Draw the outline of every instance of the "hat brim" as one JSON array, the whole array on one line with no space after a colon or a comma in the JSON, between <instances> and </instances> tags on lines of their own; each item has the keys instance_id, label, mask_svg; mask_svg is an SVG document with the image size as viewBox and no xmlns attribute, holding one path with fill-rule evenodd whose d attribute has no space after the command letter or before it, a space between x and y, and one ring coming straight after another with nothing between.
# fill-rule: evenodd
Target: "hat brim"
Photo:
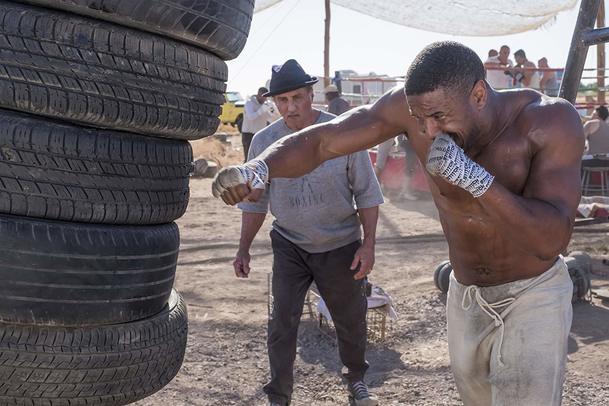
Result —
<instances>
[{"instance_id":1,"label":"hat brim","mask_svg":"<svg viewBox=\"0 0 609 406\"><path fill-rule=\"evenodd\" d=\"M289 86L282 88L272 90L263 94L262 96L265 97L270 97L285 93L315 84L319 81L319 78L315 77L311 77L311 80L295 85Z\"/></svg>"}]
</instances>

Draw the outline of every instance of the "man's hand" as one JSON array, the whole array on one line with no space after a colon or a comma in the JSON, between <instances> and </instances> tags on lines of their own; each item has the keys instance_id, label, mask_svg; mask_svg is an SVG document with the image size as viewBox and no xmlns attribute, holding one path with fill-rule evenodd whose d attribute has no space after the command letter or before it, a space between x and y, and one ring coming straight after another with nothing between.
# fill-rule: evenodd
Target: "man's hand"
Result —
<instances>
[{"instance_id":1,"label":"man's hand","mask_svg":"<svg viewBox=\"0 0 609 406\"><path fill-rule=\"evenodd\" d=\"M370 274L373 268L375 261L375 247L373 243L364 242L356 252L351 266L351 270L355 271L359 264L359 271L354 275L354 279L358 280L363 278Z\"/></svg>"},{"instance_id":2,"label":"man's hand","mask_svg":"<svg viewBox=\"0 0 609 406\"><path fill-rule=\"evenodd\" d=\"M250 255L248 251L239 250L236 255L235 259L233 263L235 274L238 278L248 278L250 270Z\"/></svg>"},{"instance_id":3,"label":"man's hand","mask_svg":"<svg viewBox=\"0 0 609 406\"><path fill-rule=\"evenodd\" d=\"M234 166L230 166L222 169L216 176L212 184L212 193L215 198L221 197L225 204L234 205L242 201L257 201L264 191L266 182L268 181L268 168L266 164L263 160L252 160L242 165Z\"/></svg>"},{"instance_id":4,"label":"man's hand","mask_svg":"<svg viewBox=\"0 0 609 406\"><path fill-rule=\"evenodd\" d=\"M433 175L440 177L452 184L458 186L471 193L475 198L479 197L486 192L495 178L481 166L468 157L464 152L454 141L451 137L445 134L440 134L435 139L430 147L426 165L427 170Z\"/></svg>"}]
</instances>

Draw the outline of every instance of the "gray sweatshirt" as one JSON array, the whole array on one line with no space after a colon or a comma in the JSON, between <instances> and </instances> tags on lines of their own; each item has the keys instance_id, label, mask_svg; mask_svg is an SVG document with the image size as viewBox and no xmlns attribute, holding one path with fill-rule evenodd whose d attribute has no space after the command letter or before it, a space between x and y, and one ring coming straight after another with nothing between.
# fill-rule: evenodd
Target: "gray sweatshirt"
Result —
<instances>
[{"instance_id":1,"label":"gray sweatshirt","mask_svg":"<svg viewBox=\"0 0 609 406\"><path fill-rule=\"evenodd\" d=\"M330 251L361 239L361 227L356 208L368 208L375 207L383 203L383 197L367 151L361 151L356 153L326 161L312 172L300 178L293 179L281 178L273 178L260 200L254 203L247 202L238 205L244 212L267 213L269 205L275 219L273 227L278 233L307 252L318 253ZM285 125L284 119L280 119L257 133L251 143L248 159L253 159L266 149L270 144L294 132ZM332 120L335 116L321 111L316 124Z\"/></svg>"}]
</instances>

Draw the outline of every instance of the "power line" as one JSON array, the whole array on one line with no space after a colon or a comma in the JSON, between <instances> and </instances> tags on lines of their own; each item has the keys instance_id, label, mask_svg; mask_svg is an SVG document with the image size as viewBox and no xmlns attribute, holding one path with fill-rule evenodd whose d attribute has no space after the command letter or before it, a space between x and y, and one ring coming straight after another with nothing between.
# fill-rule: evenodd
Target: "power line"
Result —
<instances>
[{"instance_id":1,"label":"power line","mask_svg":"<svg viewBox=\"0 0 609 406\"><path fill-rule=\"evenodd\" d=\"M235 80L247 66L254 56L256 56L259 50L262 48L275 32L279 28L289 15L293 12L300 2L300 0L296 0L292 7L282 18L265 38L248 59L244 63L232 79Z\"/></svg>"}]
</instances>

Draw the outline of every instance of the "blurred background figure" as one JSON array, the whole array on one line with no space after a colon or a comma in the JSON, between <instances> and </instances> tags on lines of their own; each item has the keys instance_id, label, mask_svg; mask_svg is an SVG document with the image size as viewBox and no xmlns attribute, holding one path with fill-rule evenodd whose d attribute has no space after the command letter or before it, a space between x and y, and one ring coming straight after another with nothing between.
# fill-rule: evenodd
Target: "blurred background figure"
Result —
<instances>
[{"instance_id":1,"label":"blurred background figure","mask_svg":"<svg viewBox=\"0 0 609 406\"><path fill-rule=\"evenodd\" d=\"M405 166L405 177L403 189L400 195L400 199L411 200L417 200L417 196L413 194L412 185L412 181L419 161L414 150L411 145L406 135L402 134L397 137L398 144L405 152L406 165Z\"/></svg>"},{"instance_id":2,"label":"blurred background figure","mask_svg":"<svg viewBox=\"0 0 609 406\"><path fill-rule=\"evenodd\" d=\"M350 103L340 96L337 86L333 84L331 84L324 89L325 96L328 103L327 111L332 114L338 116L350 109Z\"/></svg>"},{"instance_id":3,"label":"blurred background figure","mask_svg":"<svg viewBox=\"0 0 609 406\"><path fill-rule=\"evenodd\" d=\"M488 53L488 57L484 64L486 71L486 80L493 88L499 90L507 87L507 78L502 67L499 57L499 53L496 49L491 49Z\"/></svg>"},{"instance_id":4,"label":"blurred background figure","mask_svg":"<svg viewBox=\"0 0 609 406\"><path fill-rule=\"evenodd\" d=\"M513 87L513 82L510 69L513 68L514 64L512 60L509 57L511 52L510 47L506 45L502 45L500 48L498 58L499 62L499 66L504 69L503 72L503 76L497 76L502 79L498 84L497 89L507 89Z\"/></svg>"},{"instance_id":5,"label":"blurred background figure","mask_svg":"<svg viewBox=\"0 0 609 406\"><path fill-rule=\"evenodd\" d=\"M513 70L513 74L515 81L514 85L517 87L522 87L536 89L540 89L540 76L538 71L536 70L537 66L532 62L528 60L524 50L520 49L514 53L517 65Z\"/></svg>"},{"instance_id":6,"label":"blurred background figure","mask_svg":"<svg viewBox=\"0 0 609 406\"><path fill-rule=\"evenodd\" d=\"M609 154L609 125L606 121L609 116L609 111L606 106L598 106L592 115L592 119L585 123L584 128L584 132L586 139L587 149L586 154L590 155L603 154Z\"/></svg>"},{"instance_id":7,"label":"blurred background figure","mask_svg":"<svg viewBox=\"0 0 609 406\"><path fill-rule=\"evenodd\" d=\"M244 116L242 128L242 141L244 153L244 160L247 161L248 152L254 134L262 129L277 118L278 114L272 102L267 100L265 95L269 90L265 87L260 87L256 95L250 97L250 99L246 101L244 108Z\"/></svg>"},{"instance_id":8,"label":"blurred background figure","mask_svg":"<svg viewBox=\"0 0 609 406\"><path fill-rule=\"evenodd\" d=\"M395 138L391 138L378 145L378 148L376 160L374 167L374 170L378 180L382 187L381 177L387 163L389 156L395 145Z\"/></svg>"},{"instance_id":9,"label":"blurred background figure","mask_svg":"<svg viewBox=\"0 0 609 406\"><path fill-rule=\"evenodd\" d=\"M379 145L374 169L380 184L383 188L383 176L389 157L394 150L397 142L397 147L404 150L405 154L405 171L404 182L397 198L407 200L417 200L417 196L413 193L411 185L414 174L418 164L418 159L412 149L406 136L402 134L394 138L389 139ZM387 193L387 189L383 189L384 193Z\"/></svg>"},{"instance_id":10,"label":"blurred background figure","mask_svg":"<svg viewBox=\"0 0 609 406\"><path fill-rule=\"evenodd\" d=\"M542 70L538 73L540 73L541 77L540 82L540 91L545 94L552 97L558 97L559 85L555 71L550 71ZM547 58L543 57L538 61L538 68L548 69L550 68L548 64Z\"/></svg>"}]
</instances>

